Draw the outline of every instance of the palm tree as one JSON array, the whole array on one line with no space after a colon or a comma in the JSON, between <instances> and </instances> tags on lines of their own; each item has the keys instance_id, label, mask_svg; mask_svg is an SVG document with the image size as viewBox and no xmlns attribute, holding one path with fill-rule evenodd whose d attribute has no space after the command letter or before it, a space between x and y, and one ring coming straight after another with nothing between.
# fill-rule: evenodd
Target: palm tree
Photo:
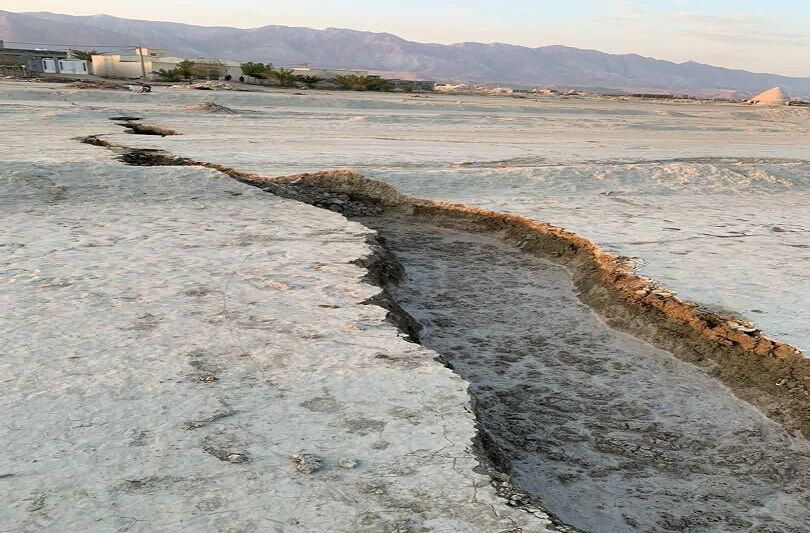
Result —
<instances>
[{"instance_id":1,"label":"palm tree","mask_svg":"<svg viewBox=\"0 0 810 533\"><path fill-rule=\"evenodd\" d=\"M312 88L319 83L324 80L324 78L308 75L303 75L301 76L297 76L297 81L304 84L308 88Z\"/></svg>"},{"instance_id":2,"label":"palm tree","mask_svg":"<svg viewBox=\"0 0 810 533\"><path fill-rule=\"evenodd\" d=\"M281 87L292 87L295 81L297 81L297 77L292 69L282 68L277 69L273 69L268 71L268 76L274 80Z\"/></svg>"},{"instance_id":3,"label":"palm tree","mask_svg":"<svg viewBox=\"0 0 810 533\"><path fill-rule=\"evenodd\" d=\"M358 76L354 75L336 75L333 81L343 89L356 89L358 81L357 83Z\"/></svg>"},{"instance_id":4,"label":"palm tree","mask_svg":"<svg viewBox=\"0 0 810 533\"><path fill-rule=\"evenodd\" d=\"M177 69L172 69L168 70L160 69L155 73L161 81L174 82L181 81L182 77L177 71Z\"/></svg>"},{"instance_id":5,"label":"palm tree","mask_svg":"<svg viewBox=\"0 0 810 533\"><path fill-rule=\"evenodd\" d=\"M365 86L367 90L381 91L385 91L390 90L390 83L385 79L378 76L367 76L362 76L362 82Z\"/></svg>"},{"instance_id":6,"label":"palm tree","mask_svg":"<svg viewBox=\"0 0 810 533\"><path fill-rule=\"evenodd\" d=\"M334 80L341 88L361 91L370 90L374 90L378 91L387 90L389 87L388 81L378 76L366 75L356 75L351 74L347 75L337 75Z\"/></svg>"},{"instance_id":7,"label":"palm tree","mask_svg":"<svg viewBox=\"0 0 810 533\"><path fill-rule=\"evenodd\" d=\"M268 71L272 68L259 62L248 62L240 64L242 75L259 79L267 79Z\"/></svg>"},{"instance_id":8,"label":"palm tree","mask_svg":"<svg viewBox=\"0 0 810 533\"><path fill-rule=\"evenodd\" d=\"M185 60L178 63L173 71L182 78L190 80L192 79L195 73L195 63L189 60Z\"/></svg>"}]
</instances>

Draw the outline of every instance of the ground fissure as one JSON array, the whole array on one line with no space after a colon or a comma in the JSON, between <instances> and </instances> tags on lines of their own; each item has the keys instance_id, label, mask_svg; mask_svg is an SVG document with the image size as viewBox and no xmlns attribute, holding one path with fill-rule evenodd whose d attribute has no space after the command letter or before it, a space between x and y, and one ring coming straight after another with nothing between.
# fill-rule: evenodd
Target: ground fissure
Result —
<instances>
[{"instance_id":1,"label":"ground fissure","mask_svg":"<svg viewBox=\"0 0 810 533\"><path fill-rule=\"evenodd\" d=\"M810 460L805 442L767 420L716 383L715 377L789 430L808 432L807 366L775 342L758 360L752 353L764 343L756 334L750 350L743 344L752 333L729 326L741 335L736 344L720 331L709 335L686 317L680 324L672 317L682 311L660 288L633 288L640 298L628 300L623 270L615 270L609 282L584 243L553 232L544 236L520 231L513 219L487 219L475 210L451 209L437 203L410 203L390 187L343 172L269 179L214 164L197 162L158 151L126 149L95 137L84 141L114 149L127 164L206 166L278 195L337 211L380 232L387 272L377 278L386 289L379 301L410 336L440 354L440 358L468 381L479 426L479 446L501 473L567 523L592 531L798 531L807 521ZM645 343L614 331L593 315L583 301L603 314L605 321L710 370L714 377ZM718 322L710 330L726 328L727 317L703 317Z\"/></svg>"}]
</instances>

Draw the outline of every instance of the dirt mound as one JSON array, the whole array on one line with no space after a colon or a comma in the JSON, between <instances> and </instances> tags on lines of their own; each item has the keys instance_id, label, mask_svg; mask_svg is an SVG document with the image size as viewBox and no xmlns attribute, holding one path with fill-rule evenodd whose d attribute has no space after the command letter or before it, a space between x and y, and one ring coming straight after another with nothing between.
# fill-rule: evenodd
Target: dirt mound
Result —
<instances>
[{"instance_id":1,"label":"dirt mound","mask_svg":"<svg viewBox=\"0 0 810 533\"><path fill-rule=\"evenodd\" d=\"M214 114L237 114L237 111L227 107L218 104L212 101L202 103L185 105L181 107L182 110L187 111Z\"/></svg>"},{"instance_id":2,"label":"dirt mound","mask_svg":"<svg viewBox=\"0 0 810 533\"><path fill-rule=\"evenodd\" d=\"M183 89L206 90L233 90L233 87L228 83L210 80L208 81L190 84L177 84L169 86L172 89Z\"/></svg>"},{"instance_id":3,"label":"dirt mound","mask_svg":"<svg viewBox=\"0 0 810 533\"><path fill-rule=\"evenodd\" d=\"M172 129L156 125L133 122L125 122L118 124L127 128L126 132L131 134L164 136L175 135L180 135L180 133Z\"/></svg>"},{"instance_id":4,"label":"dirt mound","mask_svg":"<svg viewBox=\"0 0 810 533\"><path fill-rule=\"evenodd\" d=\"M80 80L68 84L67 87L79 89L93 89L116 90L127 90L127 86L104 80Z\"/></svg>"}]
</instances>

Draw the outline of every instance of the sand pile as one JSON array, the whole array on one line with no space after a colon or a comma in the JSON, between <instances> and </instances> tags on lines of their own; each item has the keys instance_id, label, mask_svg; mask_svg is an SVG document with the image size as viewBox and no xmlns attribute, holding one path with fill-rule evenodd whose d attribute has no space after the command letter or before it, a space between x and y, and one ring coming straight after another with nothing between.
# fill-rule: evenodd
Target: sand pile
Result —
<instances>
[{"instance_id":1,"label":"sand pile","mask_svg":"<svg viewBox=\"0 0 810 533\"><path fill-rule=\"evenodd\" d=\"M791 100L781 87L775 87L760 94L749 100L750 103L764 105L787 105Z\"/></svg>"},{"instance_id":2,"label":"sand pile","mask_svg":"<svg viewBox=\"0 0 810 533\"><path fill-rule=\"evenodd\" d=\"M212 101L200 103L184 105L181 109L188 111L205 113L230 114L237 114L237 111L234 110L225 106L220 105Z\"/></svg>"}]
</instances>

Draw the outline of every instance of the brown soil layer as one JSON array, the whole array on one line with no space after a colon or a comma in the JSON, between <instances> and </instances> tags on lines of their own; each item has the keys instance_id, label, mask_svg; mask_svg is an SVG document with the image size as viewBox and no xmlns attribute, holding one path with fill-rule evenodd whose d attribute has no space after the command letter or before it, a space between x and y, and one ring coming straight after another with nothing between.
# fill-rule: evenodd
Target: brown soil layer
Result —
<instances>
[{"instance_id":1,"label":"brown soil layer","mask_svg":"<svg viewBox=\"0 0 810 533\"><path fill-rule=\"evenodd\" d=\"M181 107L181 110L185 111L198 112L212 114L237 114L237 111L225 106L220 105L212 101L194 104L189 104Z\"/></svg>"},{"instance_id":2,"label":"brown soil layer","mask_svg":"<svg viewBox=\"0 0 810 533\"><path fill-rule=\"evenodd\" d=\"M271 179L250 175L242 177L279 184L310 185L406 212L435 224L491 234L527 253L553 260L569 269L582 300L600 313L609 324L703 368L729 387L741 398L751 403L790 430L798 430L806 437L810 437L810 361L791 345L773 340L750 324L736 318L704 310L694 303L682 300L653 281L636 274L631 263L604 252L592 241L558 227L526 218L458 204L414 199L405 196L386 184L370 180L350 171L335 171Z\"/></svg>"}]
</instances>

